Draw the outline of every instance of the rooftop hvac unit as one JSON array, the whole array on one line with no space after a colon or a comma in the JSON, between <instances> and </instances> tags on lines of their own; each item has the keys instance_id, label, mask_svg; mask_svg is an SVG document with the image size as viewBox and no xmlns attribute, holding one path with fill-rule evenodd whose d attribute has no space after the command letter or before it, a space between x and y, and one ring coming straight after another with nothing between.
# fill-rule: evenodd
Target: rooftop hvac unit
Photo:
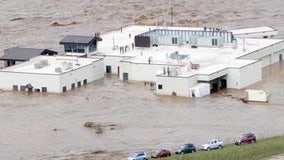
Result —
<instances>
[{"instance_id":1,"label":"rooftop hvac unit","mask_svg":"<svg viewBox=\"0 0 284 160\"><path fill-rule=\"evenodd\" d=\"M34 64L35 69L39 69L43 68L43 65L39 62Z\"/></svg>"},{"instance_id":2,"label":"rooftop hvac unit","mask_svg":"<svg viewBox=\"0 0 284 160\"><path fill-rule=\"evenodd\" d=\"M62 68L60 67L56 67L55 70L56 73L62 73Z\"/></svg>"},{"instance_id":3,"label":"rooftop hvac unit","mask_svg":"<svg viewBox=\"0 0 284 160\"><path fill-rule=\"evenodd\" d=\"M67 63L66 68L66 70L70 70L73 69L73 64L74 63L71 62Z\"/></svg>"},{"instance_id":4,"label":"rooftop hvac unit","mask_svg":"<svg viewBox=\"0 0 284 160\"><path fill-rule=\"evenodd\" d=\"M46 59L44 60L40 60L40 62L42 65L43 66L48 66L48 60Z\"/></svg>"}]
</instances>

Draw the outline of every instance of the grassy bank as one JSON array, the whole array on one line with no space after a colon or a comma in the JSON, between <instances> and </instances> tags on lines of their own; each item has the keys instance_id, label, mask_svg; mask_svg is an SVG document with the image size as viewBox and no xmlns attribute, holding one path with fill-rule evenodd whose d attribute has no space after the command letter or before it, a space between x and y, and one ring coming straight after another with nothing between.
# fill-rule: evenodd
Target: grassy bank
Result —
<instances>
[{"instance_id":1,"label":"grassy bank","mask_svg":"<svg viewBox=\"0 0 284 160\"><path fill-rule=\"evenodd\" d=\"M284 136L278 136L276 137L260 139L254 144L245 145L239 146L235 146L234 144L226 145L225 148L219 150L207 151L197 151L196 153L183 155L184 156L175 155L168 159L173 160L259 160L267 158L284 153Z\"/></svg>"}]
</instances>

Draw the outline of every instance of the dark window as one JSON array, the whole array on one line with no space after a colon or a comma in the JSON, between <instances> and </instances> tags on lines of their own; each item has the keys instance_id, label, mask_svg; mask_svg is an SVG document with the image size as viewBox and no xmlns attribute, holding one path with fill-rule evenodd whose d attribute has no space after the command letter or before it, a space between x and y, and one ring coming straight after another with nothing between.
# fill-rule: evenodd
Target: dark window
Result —
<instances>
[{"instance_id":1,"label":"dark window","mask_svg":"<svg viewBox=\"0 0 284 160\"><path fill-rule=\"evenodd\" d=\"M47 87L42 87L42 92L47 92Z\"/></svg>"},{"instance_id":2,"label":"dark window","mask_svg":"<svg viewBox=\"0 0 284 160\"><path fill-rule=\"evenodd\" d=\"M158 89L163 89L163 87L160 83L158 86Z\"/></svg>"},{"instance_id":3,"label":"dark window","mask_svg":"<svg viewBox=\"0 0 284 160\"><path fill-rule=\"evenodd\" d=\"M13 91L18 91L18 86L17 85L13 85Z\"/></svg>"},{"instance_id":4,"label":"dark window","mask_svg":"<svg viewBox=\"0 0 284 160\"><path fill-rule=\"evenodd\" d=\"M77 83L78 88L81 87L81 82L80 81L78 82Z\"/></svg>"},{"instance_id":5,"label":"dark window","mask_svg":"<svg viewBox=\"0 0 284 160\"><path fill-rule=\"evenodd\" d=\"M87 79L84 79L83 84L86 85L87 83Z\"/></svg>"},{"instance_id":6,"label":"dark window","mask_svg":"<svg viewBox=\"0 0 284 160\"><path fill-rule=\"evenodd\" d=\"M67 91L67 87L65 85L62 89L62 92L66 92Z\"/></svg>"},{"instance_id":7,"label":"dark window","mask_svg":"<svg viewBox=\"0 0 284 160\"><path fill-rule=\"evenodd\" d=\"M26 90L26 86L20 86L20 91L25 91Z\"/></svg>"},{"instance_id":8,"label":"dark window","mask_svg":"<svg viewBox=\"0 0 284 160\"><path fill-rule=\"evenodd\" d=\"M75 89L75 83L72 83L71 85L71 89Z\"/></svg>"},{"instance_id":9,"label":"dark window","mask_svg":"<svg viewBox=\"0 0 284 160\"><path fill-rule=\"evenodd\" d=\"M111 73L112 71L111 70L111 66L106 66L106 73Z\"/></svg>"},{"instance_id":10,"label":"dark window","mask_svg":"<svg viewBox=\"0 0 284 160\"><path fill-rule=\"evenodd\" d=\"M217 46L217 39L212 39L212 46Z\"/></svg>"},{"instance_id":11,"label":"dark window","mask_svg":"<svg viewBox=\"0 0 284 160\"><path fill-rule=\"evenodd\" d=\"M72 48L71 45L65 45L65 52L72 52Z\"/></svg>"},{"instance_id":12,"label":"dark window","mask_svg":"<svg viewBox=\"0 0 284 160\"><path fill-rule=\"evenodd\" d=\"M177 44L177 38L176 37L172 37L172 44Z\"/></svg>"}]
</instances>

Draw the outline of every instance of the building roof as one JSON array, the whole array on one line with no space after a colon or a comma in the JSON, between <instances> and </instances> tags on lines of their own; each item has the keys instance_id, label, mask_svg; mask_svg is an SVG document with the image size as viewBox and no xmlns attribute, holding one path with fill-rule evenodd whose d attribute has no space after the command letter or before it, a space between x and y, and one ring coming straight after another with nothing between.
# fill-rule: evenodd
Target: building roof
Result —
<instances>
[{"instance_id":1,"label":"building roof","mask_svg":"<svg viewBox=\"0 0 284 160\"><path fill-rule=\"evenodd\" d=\"M90 43L91 43L92 40L101 41L103 41L101 40L103 39L98 36L80 36L72 35L68 35L66 36L61 40L59 44L65 44L69 43L78 44L86 44L86 45Z\"/></svg>"},{"instance_id":2,"label":"building roof","mask_svg":"<svg viewBox=\"0 0 284 160\"><path fill-rule=\"evenodd\" d=\"M57 52L51 50L45 49L28 48L12 47L14 48L9 48L5 50L5 54L0 58L0 60L9 60L22 61L26 61L32 58L36 57L40 55L43 55L51 53L53 54L57 54Z\"/></svg>"},{"instance_id":3,"label":"building roof","mask_svg":"<svg viewBox=\"0 0 284 160\"><path fill-rule=\"evenodd\" d=\"M101 58L81 58L65 56L38 56L34 58L33 58L28 61L15 65L0 70L0 72L13 72L20 73L39 74L58 75L62 74L90 65L102 60Z\"/></svg>"}]
</instances>

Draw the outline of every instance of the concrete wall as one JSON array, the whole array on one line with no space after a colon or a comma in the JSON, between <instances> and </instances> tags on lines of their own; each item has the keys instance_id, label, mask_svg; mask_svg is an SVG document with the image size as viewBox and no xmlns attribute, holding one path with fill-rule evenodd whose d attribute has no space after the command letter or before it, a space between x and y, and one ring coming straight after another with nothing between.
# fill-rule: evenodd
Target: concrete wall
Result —
<instances>
[{"instance_id":1,"label":"concrete wall","mask_svg":"<svg viewBox=\"0 0 284 160\"><path fill-rule=\"evenodd\" d=\"M59 91L62 91L62 89L65 85L67 90L70 90L71 88L72 83L76 83L75 84L76 89L78 86L78 82L80 82L82 87L83 83L84 85L84 81L86 78L88 83L96 80L101 79L104 77L104 71L103 66L104 68L103 60L99 60L101 61L97 61L91 65L85 66L81 68L61 75L59 79L60 82L59 87Z\"/></svg>"},{"instance_id":2,"label":"concrete wall","mask_svg":"<svg viewBox=\"0 0 284 160\"><path fill-rule=\"evenodd\" d=\"M26 86L24 85L30 84L35 88L37 88L41 90L42 87L47 87L47 91L49 92L53 92L58 93L59 85L59 75L48 75L32 74L26 73L6 72L0 72L0 88L4 90L13 90L13 85L17 85L19 90L21 85Z\"/></svg>"},{"instance_id":3,"label":"concrete wall","mask_svg":"<svg viewBox=\"0 0 284 160\"><path fill-rule=\"evenodd\" d=\"M227 77L227 88L241 89L242 88L246 87L255 83L262 80L262 68L261 61L254 63L241 68L229 68L229 73ZM253 77L252 75L253 72Z\"/></svg>"},{"instance_id":4,"label":"concrete wall","mask_svg":"<svg viewBox=\"0 0 284 160\"><path fill-rule=\"evenodd\" d=\"M189 88L192 87L197 84L197 78L196 76L188 77L176 77L160 76L156 76L156 94L161 95L172 95L173 92L175 92L177 96L190 97L189 92ZM162 89L159 89L159 85L162 85Z\"/></svg>"},{"instance_id":5,"label":"concrete wall","mask_svg":"<svg viewBox=\"0 0 284 160\"><path fill-rule=\"evenodd\" d=\"M129 80L140 81L156 81L156 77L157 73L162 73L164 67L168 67L168 65L164 64L157 64L139 63L132 63L123 61L119 63L120 69L120 79L123 80L123 73L128 73L128 76ZM172 66L169 68L175 67L179 67L177 66Z\"/></svg>"},{"instance_id":6,"label":"concrete wall","mask_svg":"<svg viewBox=\"0 0 284 160\"><path fill-rule=\"evenodd\" d=\"M114 74L118 74L118 68L120 64L119 62L122 60L129 58L131 57L126 56L128 57L124 56L103 56L97 55L93 57L100 58L104 58L104 71L106 74L106 66L111 66L111 73Z\"/></svg>"},{"instance_id":7,"label":"concrete wall","mask_svg":"<svg viewBox=\"0 0 284 160\"><path fill-rule=\"evenodd\" d=\"M47 92L60 93L62 92L62 86L66 86L67 91L71 89L71 85L72 83L76 83L76 88L77 86L77 82L81 80L81 85L83 85L83 80L87 78L87 82L90 82L104 77L103 62L103 60L99 60L101 61L96 61L94 64L82 67L82 68L58 75L50 74L36 74L26 73L8 72L0 71L0 88L6 90L13 90L13 85L18 85L18 89L20 90L20 86L23 85L31 84L33 87L33 89L40 89L40 91L42 91L42 87L47 87Z\"/></svg>"}]
</instances>

